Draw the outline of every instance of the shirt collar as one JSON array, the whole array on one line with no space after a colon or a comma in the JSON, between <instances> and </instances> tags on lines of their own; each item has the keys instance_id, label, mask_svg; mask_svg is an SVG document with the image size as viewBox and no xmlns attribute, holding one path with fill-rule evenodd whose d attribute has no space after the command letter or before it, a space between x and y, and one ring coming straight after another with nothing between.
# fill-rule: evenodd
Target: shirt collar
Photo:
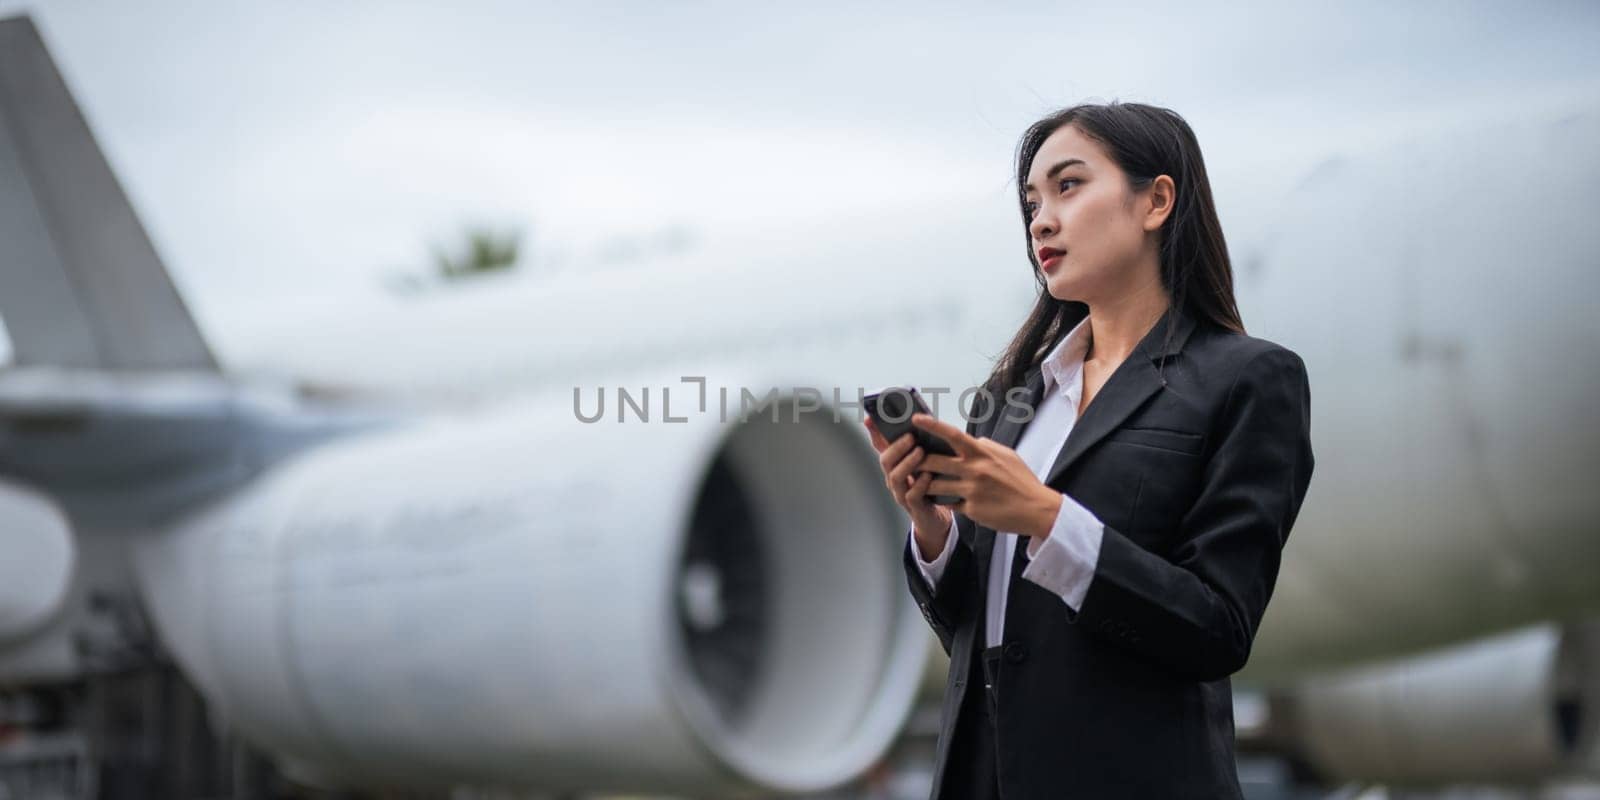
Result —
<instances>
[{"instance_id":1,"label":"shirt collar","mask_svg":"<svg viewBox=\"0 0 1600 800\"><path fill-rule=\"evenodd\" d=\"M1059 386L1069 395L1074 386L1081 386L1080 380L1083 360L1088 348L1090 330L1089 318L1086 314L1081 321L1045 356L1041 364L1044 378L1044 390L1047 394Z\"/></svg>"}]
</instances>

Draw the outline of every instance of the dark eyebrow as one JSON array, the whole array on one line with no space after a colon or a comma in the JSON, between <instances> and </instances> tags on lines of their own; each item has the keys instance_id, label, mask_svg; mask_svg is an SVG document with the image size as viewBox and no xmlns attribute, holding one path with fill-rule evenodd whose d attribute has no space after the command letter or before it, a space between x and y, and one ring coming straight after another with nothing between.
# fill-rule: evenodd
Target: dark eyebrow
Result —
<instances>
[{"instance_id":1,"label":"dark eyebrow","mask_svg":"<svg viewBox=\"0 0 1600 800\"><path fill-rule=\"evenodd\" d=\"M1048 179L1054 178L1060 172L1070 166L1084 164L1083 160L1076 158L1068 158L1057 163L1048 170L1045 177ZM1034 184L1030 183L1024 187L1025 192L1035 190Z\"/></svg>"}]
</instances>

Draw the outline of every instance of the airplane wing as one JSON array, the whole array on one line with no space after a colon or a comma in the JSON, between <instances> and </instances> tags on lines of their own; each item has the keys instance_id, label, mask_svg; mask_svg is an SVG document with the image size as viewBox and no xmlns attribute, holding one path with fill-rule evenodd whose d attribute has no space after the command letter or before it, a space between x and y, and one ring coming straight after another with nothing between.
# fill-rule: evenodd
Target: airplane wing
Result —
<instances>
[{"instance_id":1,"label":"airplane wing","mask_svg":"<svg viewBox=\"0 0 1600 800\"><path fill-rule=\"evenodd\" d=\"M216 374L191 370L122 372L51 367L0 368L0 479L14 479L49 493L74 508L79 495L94 495L102 508L107 497L125 497L124 519L160 520L245 480L281 458L332 437L400 419L377 409L350 409L307 402L292 387L244 384Z\"/></svg>"}]
</instances>

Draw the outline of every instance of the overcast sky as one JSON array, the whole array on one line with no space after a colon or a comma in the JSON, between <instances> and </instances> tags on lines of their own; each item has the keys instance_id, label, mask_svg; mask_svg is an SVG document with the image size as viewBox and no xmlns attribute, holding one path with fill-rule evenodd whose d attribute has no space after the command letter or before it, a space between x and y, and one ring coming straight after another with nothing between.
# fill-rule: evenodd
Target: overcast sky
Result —
<instances>
[{"instance_id":1,"label":"overcast sky","mask_svg":"<svg viewBox=\"0 0 1600 800\"><path fill-rule=\"evenodd\" d=\"M378 292L383 274L426 267L428 247L477 221L529 226L534 249L592 254L607 235L680 226L705 239L860 213L944 203L1009 205L1010 160L1020 130L1051 108L1090 98L1151 101L1182 112L1198 132L1222 204L1247 205L1253 181L1329 151L1498 104L1498 112L1600 92L1600 3L1238 3L1202 10L1189 3L876 4L644 3L204 3L0 2L0 15L30 10L162 253L202 318L216 325L233 310L301 292Z\"/></svg>"}]
</instances>

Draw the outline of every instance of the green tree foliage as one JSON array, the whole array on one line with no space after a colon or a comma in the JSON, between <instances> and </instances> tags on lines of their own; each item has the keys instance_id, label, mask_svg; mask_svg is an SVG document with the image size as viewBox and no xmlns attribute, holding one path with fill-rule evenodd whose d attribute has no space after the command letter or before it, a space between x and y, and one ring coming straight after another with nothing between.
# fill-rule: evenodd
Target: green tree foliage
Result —
<instances>
[{"instance_id":1,"label":"green tree foliage","mask_svg":"<svg viewBox=\"0 0 1600 800\"><path fill-rule=\"evenodd\" d=\"M484 228L475 228L467 231L466 246L456 253L452 253L436 245L433 249L435 267L438 277L448 281L461 279L492 272L510 270L517 265L521 233L517 230L503 233Z\"/></svg>"}]
</instances>

